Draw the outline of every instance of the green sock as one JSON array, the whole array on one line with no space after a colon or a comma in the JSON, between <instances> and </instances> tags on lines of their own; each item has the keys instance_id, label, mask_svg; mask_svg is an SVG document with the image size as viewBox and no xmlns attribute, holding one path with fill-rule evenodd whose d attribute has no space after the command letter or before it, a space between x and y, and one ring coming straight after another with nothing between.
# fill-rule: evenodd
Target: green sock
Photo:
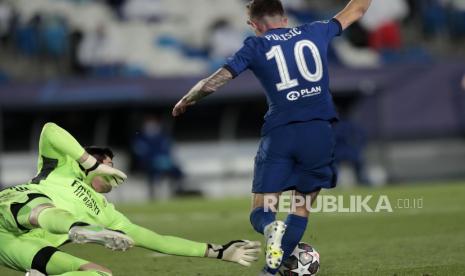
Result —
<instances>
[{"instance_id":1,"label":"green sock","mask_svg":"<svg viewBox=\"0 0 465 276\"><path fill-rule=\"evenodd\" d=\"M39 214L38 221L41 228L51 233L56 234L68 234L70 228L73 224L77 222L73 215L67 211L62 209L54 208L46 208Z\"/></svg>"},{"instance_id":2,"label":"green sock","mask_svg":"<svg viewBox=\"0 0 465 276\"><path fill-rule=\"evenodd\" d=\"M158 234L152 231L139 226L134 224L122 230L135 241L136 245L151 250L166 254L172 255L194 257L204 257L207 249L207 244L171 236L166 236Z\"/></svg>"}]
</instances>

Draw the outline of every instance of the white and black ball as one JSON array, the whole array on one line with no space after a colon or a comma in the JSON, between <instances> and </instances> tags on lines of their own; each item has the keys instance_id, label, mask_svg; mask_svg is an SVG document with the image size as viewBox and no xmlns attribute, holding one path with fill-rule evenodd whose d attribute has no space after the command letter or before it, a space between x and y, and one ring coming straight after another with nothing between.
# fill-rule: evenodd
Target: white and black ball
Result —
<instances>
[{"instance_id":1,"label":"white and black ball","mask_svg":"<svg viewBox=\"0 0 465 276\"><path fill-rule=\"evenodd\" d=\"M279 272L280 276L311 276L316 275L319 270L320 265L320 261L319 254L311 245L304 243L299 243L289 258L284 261Z\"/></svg>"}]
</instances>

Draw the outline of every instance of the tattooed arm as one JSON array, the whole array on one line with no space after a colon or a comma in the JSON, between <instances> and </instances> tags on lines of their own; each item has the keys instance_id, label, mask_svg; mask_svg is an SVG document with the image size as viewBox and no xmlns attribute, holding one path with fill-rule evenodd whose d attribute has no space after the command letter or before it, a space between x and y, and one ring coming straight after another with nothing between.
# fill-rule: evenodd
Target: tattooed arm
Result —
<instances>
[{"instance_id":1,"label":"tattooed arm","mask_svg":"<svg viewBox=\"0 0 465 276\"><path fill-rule=\"evenodd\" d=\"M214 92L224 85L234 77L227 69L221 68L209 77L198 82L176 105L173 109L172 115L176 117L184 113L189 106L194 105L198 101Z\"/></svg>"}]
</instances>

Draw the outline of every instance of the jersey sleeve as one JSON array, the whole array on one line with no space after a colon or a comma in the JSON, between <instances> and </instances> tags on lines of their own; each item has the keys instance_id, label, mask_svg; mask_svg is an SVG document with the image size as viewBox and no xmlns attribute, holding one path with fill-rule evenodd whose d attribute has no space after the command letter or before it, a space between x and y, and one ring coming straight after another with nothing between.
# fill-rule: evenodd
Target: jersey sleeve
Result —
<instances>
[{"instance_id":1,"label":"jersey sleeve","mask_svg":"<svg viewBox=\"0 0 465 276\"><path fill-rule=\"evenodd\" d=\"M254 48L254 41L252 37L250 37L245 40L242 48L231 57L227 59L227 60L223 68L227 69L233 76L233 79L239 75L247 69L248 69L253 59L255 53Z\"/></svg>"},{"instance_id":2,"label":"jersey sleeve","mask_svg":"<svg viewBox=\"0 0 465 276\"><path fill-rule=\"evenodd\" d=\"M311 29L315 29L323 34L325 38L329 41L335 37L341 35L343 30L341 23L335 18L330 19L332 20L324 21L319 21L311 23L304 25L304 28L308 30Z\"/></svg>"},{"instance_id":3,"label":"jersey sleeve","mask_svg":"<svg viewBox=\"0 0 465 276\"><path fill-rule=\"evenodd\" d=\"M65 130L57 125L53 123L46 123L43 128L41 134L39 144L39 149L40 159L46 158L58 160L58 164L59 163L65 160L66 156L70 156L72 159L77 160L83 155L85 151L83 147L78 143L74 137Z\"/></svg>"}]
</instances>

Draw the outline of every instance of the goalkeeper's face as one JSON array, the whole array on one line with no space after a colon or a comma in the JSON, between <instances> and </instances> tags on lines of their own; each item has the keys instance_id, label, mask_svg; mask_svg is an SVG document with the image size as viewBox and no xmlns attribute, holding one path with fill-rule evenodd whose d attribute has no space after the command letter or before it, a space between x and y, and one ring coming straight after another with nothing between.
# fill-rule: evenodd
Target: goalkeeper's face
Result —
<instances>
[{"instance_id":1,"label":"goalkeeper's face","mask_svg":"<svg viewBox=\"0 0 465 276\"><path fill-rule=\"evenodd\" d=\"M91 185L94 190L100 193L107 193L111 191L113 189L112 188L111 184L107 182L104 178L100 176L97 176L93 178ZM101 163L113 167L113 162L111 158L107 156L104 157L106 158L102 160Z\"/></svg>"}]
</instances>

